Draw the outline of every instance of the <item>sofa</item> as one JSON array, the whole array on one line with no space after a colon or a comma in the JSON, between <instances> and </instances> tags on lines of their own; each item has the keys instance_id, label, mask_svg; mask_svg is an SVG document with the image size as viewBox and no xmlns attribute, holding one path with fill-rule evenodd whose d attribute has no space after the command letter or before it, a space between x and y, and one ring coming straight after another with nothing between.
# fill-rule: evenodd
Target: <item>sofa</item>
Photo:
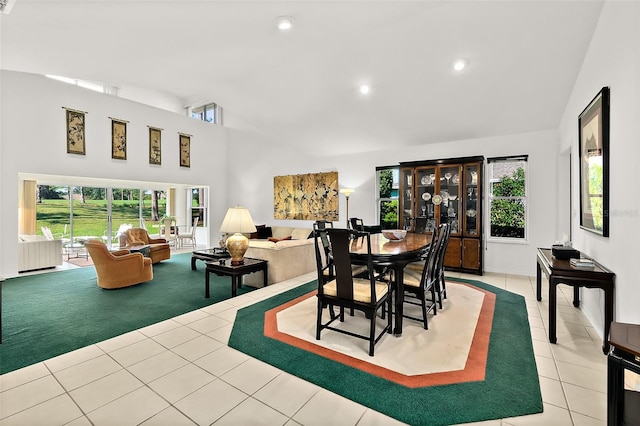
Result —
<instances>
[{"instance_id":1,"label":"sofa","mask_svg":"<svg viewBox=\"0 0 640 426\"><path fill-rule=\"evenodd\" d=\"M268 284L276 283L311 272L316 271L316 264L314 246L314 241L311 228L300 228L280 226L264 227L256 225L258 232L249 236L249 247L244 257L256 258L268 261ZM254 287L262 287L263 283L262 271L243 276L243 284ZM270 229L270 232L261 231L261 228Z\"/></svg>"},{"instance_id":2,"label":"sofa","mask_svg":"<svg viewBox=\"0 0 640 426\"><path fill-rule=\"evenodd\" d=\"M20 235L18 243L18 272L23 272L33 270L49 268L53 268L63 264L62 255L63 249L62 244L62 240L49 240L43 236L31 235Z\"/></svg>"},{"instance_id":3,"label":"sofa","mask_svg":"<svg viewBox=\"0 0 640 426\"><path fill-rule=\"evenodd\" d=\"M166 239L162 238L154 238L150 237L146 229L142 228L131 228L125 231L126 241L126 245L124 248L140 245L150 245L150 253L149 255L153 264L155 264L161 261L170 259L171 255L171 251L170 246Z\"/></svg>"}]
</instances>

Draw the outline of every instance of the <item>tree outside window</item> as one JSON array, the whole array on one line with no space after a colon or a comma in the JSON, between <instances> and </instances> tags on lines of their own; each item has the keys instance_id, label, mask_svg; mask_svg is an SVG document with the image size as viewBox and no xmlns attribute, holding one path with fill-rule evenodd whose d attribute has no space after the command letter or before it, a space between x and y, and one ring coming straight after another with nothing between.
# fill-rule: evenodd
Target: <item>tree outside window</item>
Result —
<instances>
[{"instance_id":1,"label":"tree outside window","mask_svg":"<svg viewBox=\"0 0 640 426\"><path fill-rule=\"evenodd\" d=\"M379 192L378 202L379 212L379 222L383 229L398 229L398 180L399 168L389 168L381 169L377 172Z\"/></svg>"},{"instance_id":2,"label":"tree outside window","mask_svg":"<svg viewBox=\"0 0 640 426\"><path fill-rule=\"evenodd\" d=\"M490 237L524 239L526 234L526 160L519 159L497 161L493 162L489 158L490 172Z\"/></svg>"}]
</instances>

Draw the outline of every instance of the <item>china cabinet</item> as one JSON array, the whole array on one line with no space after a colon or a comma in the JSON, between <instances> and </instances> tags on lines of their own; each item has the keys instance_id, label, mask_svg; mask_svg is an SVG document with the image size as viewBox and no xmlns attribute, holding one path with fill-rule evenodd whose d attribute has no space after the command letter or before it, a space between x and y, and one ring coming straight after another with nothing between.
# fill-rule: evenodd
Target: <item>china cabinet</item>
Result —
<instances>
[{"instance_id":1,"label":"china cabinet","mask_svg":"<svg viewBox=\"0 0 640 426\"><path fill-rule=\"evenodd\" d=\"M451 224L451 236L445 256L445 267L454 270L482 274L482 180L484 156L408 162L400 163L399 204L399 226L411 232L431 232L441 224L447 222Z\"/></svg>"}]
</instances>

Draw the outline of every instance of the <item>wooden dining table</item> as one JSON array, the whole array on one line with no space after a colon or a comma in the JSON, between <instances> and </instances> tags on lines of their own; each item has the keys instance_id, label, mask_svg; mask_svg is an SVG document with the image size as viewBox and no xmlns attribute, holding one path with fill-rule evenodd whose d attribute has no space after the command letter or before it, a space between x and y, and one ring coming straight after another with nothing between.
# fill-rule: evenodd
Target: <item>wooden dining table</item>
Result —
<instances>
[{"instance_id":1,"label":"wooden dining table","mask_svg":"<svg viewBox=\"0 0 640 426\"><path fill-rule=\"evenodd\" d=\"M398 241L392 241L386 238L381 234L370 234L372 263L376 266L387 267L394 269L394 278L396 286L395 311L395 318L394 336L402 336L403 318L404 288L403 281L404 267L409 263L420 260L420 255L431 242L431 235L420 233L407 233L406 237L402 240ZM350 250L352 262L358 264L367 264L368 249L365 238L354 239L351 243Z\"/></svg>"}]
</instances>

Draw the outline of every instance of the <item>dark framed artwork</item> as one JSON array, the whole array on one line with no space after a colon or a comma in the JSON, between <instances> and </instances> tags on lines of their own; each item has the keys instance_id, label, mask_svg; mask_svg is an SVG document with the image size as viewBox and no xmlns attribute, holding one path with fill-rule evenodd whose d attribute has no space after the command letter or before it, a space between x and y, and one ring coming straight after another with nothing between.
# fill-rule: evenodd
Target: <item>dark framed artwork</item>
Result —
<instances>
[{"instance_id":1,"label":"dark framed artwork","mask_svg":"<svg viewBox=\"0 0 640 426\"><path fill-rule=\"evenodd\" d=\"M161 129L149 127L149 163L156 165L161 165Z\"/></svg>"},{"instance_id":2,"label":"dark framed artwork","mask_svg":"<svg viewBox=\"0 0 640 426\"><path fill-rule=\"evenodd\" d=\"M67 153L83 155L86 155L85 144L85 113L83 112L70 109L66 109L66 119L67 141Z\"/></svg>"},{"instance_id":3,"label":"dark framed artwork","mask_svg":"<svg viewBox=\"0 0 640 426\"><path fill-rule=\"evenodd\" d=\"M180 162L180 166L190 168L190 135L180 134L179 136Z\"/></svg>"},{"instance_id":4,"label":"dark framed artwork","mask_svg":"<svg viewBox=\"0 0 640 426\"><path fill-rule=\"evenodd\" d=\"M112 119L112 158L126 160L127 158L127 123L123 121Z\"/></svg>"},{"instance_id":5,"label":"dark framed artwork","mask_svg":"<svg viewBox=\"0 0 640 426\"><path fill-rule=\"evenodd\" d=\"M580 228L607 237L609 236L609 111L610 94L608 87L603 87L600 91L579 116L579 139L580 189Z\"/></svg>"}]
</instances>

